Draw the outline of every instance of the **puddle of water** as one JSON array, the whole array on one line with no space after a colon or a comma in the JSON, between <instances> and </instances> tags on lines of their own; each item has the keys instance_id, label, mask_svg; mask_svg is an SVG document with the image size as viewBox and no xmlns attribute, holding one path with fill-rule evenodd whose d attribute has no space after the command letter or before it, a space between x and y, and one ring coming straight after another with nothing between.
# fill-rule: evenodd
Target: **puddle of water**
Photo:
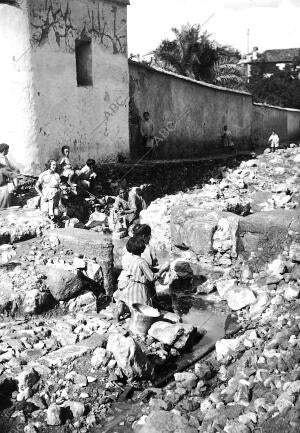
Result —
<instances>
[{"instance_id":1,"label":"puddle of water","mask_svg":"<svg viewBox=\"0 0 300 433\"><path fill-rule=\"evenodd\" d=\"M192 307L188 313L182 316L182 322L196 326L200 330L205 330L205 334L203 338L192 348L192 352L197 352L200 348L213 343L218 339L222 338L225 333L225 326L227 315L223 313L204 310L200 309L200 310L196 307ZM186 356L189 358L189 354L183 356Z\"/></svg>"},{"instance_id":2,"label":"puddle of water","mask_svg":"<svg viewBox=\"0 0 300 433\"><path fill-rule=\"evenodd\" d=\"M176 310L176 313L180 315L183 323L197 326L197 328L205 330L206 334L195 344L189 352L183 354L173 363L160 371L159 378L163 379L170 374L170 380L172 380L173 374L179 370L183 370L185 366L197 361L199 357L206 354L213 346L217 340L223 338L225 334L225 325L228 315L225 311L220 311L220 304L211 300L199 297L194 297L192 287L188 287L182 291L177 291L173 294L168 291L161 298L169 302L169 306ZM130 400L124 403L119 402L113 405L114 419L108 421L104 427L94 429L92 433L130 433L133 431L131 426L132 422L128 422L128 417L136 418L140 412L142 403Z\"/></svg>"}]
</instances>

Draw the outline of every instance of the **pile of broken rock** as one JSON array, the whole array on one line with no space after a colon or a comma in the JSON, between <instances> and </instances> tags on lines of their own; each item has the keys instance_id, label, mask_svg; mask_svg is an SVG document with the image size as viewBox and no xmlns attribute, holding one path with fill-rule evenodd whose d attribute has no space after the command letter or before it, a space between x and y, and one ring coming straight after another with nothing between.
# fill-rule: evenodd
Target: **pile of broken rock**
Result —
<instances>
[{"instance_id":1,"label":"pile of broken rock","mask_svg":"<svg viewBox=\"0 0 300 433\"><path fill-rule=\"evenodd\" d=\"M229 268L240 254L254 262L267 262L281 252L284 246L289 246L300 227L299 199L300 195L300 171L299 167L300 147L293 148L278 151L275 155L266 152L255 159L244 161L236 170L228 169L221 170L222 180L211 179L211 183L199 189L164 197L153 202L141 215L142 222L150 225L153 233L151 242L155 250L164 249L173 250L174 255L196 262Z\"/></svg>"},{"instance_id":2,"label":"pile of broken rock","mask_svg":"<svg viewBox=\"0 0 300 433\"><path fill-rule=\"evenodd\" d=\"M189 372L174 374L175 381L162 390L158 390L144 411L144 415L133 425L134 433L161 432L166 425L169 432L208 433L223 431L229 433L249 433L257 431L268 432L279 430L296 433L300 428L300 243L290 246L289 256L279 258L268 264L263 272L255 275L248 274L248 282L246 291L239 291L239 279L220 279L216 284L220 295L225 299L233 310L239 310L238 317L241 327L239 334L234 338L224 338L216 343L216 355L206 362L198 363Z\"/></svg>"},{"instance_id":3,"label":"pile of broken rock","mask_svg":"<svg viewBox=\"0 0 300 433\"><path fill-rule=\"evenodd\" d=\"M176 315L170 314L153 324L144 339L129 333L129 320L119 324L114 323L112 307L108 307L97 314L94 293L65 294L65 284L59 293L50 290L39 267L63 268L63 272L71 272L67 265L74 257L70 251L60 249L56 239L40 240L42 249L33 246L19 258L18 248L3 247L1 253L2 260L0 296L13 309L13 299L28 313L37 313L38 299L51 295L59 305L66 307L63 315L58 311L41 316L6 318L0 326L0 400L1 406L0 429L19 426L27 433L51 431L52 426L61 426L67 432L86 433L96 426L100 427L117 418L115 403L135 385L135 391L129 405L136 408L135 412L129 412L115 429L125 426L137 433L198 433L213 433L218 432L241 433L281 431L295 433L300 429L300 248L298 207L299 169L295 163L299 157L299 148L294 148L274 155L265 154L254 160L244 162L238 170L224 172L224 179L219 183L213 181L201 190L162 199L150 206L142 218L149 216L154 228L154 243L159 249L171 246L176 255L189 261L193 270L209 269L207 281L197 287L198 296L213 290L235 315L239 331L231 339L229 335L217 342L215 354L184 372L175 373L173 382L162 388L154 388L148 381L156 371L174 361L192 342L199 330L180 323ZM152 218L156 208L160 208L159 219Z\"/></svg>"}]
</instances>

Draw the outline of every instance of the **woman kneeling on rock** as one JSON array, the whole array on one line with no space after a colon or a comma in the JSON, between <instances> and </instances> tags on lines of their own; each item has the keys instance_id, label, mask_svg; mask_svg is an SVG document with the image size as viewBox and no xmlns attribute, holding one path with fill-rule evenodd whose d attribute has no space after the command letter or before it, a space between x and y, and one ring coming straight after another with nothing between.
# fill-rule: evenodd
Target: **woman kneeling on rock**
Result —
<instances>
[{"instance_id":1,"label":"woman kneeling on rock","mask_svg":"<svg viewBox=\"0 0 300 433\"><path fill-rule=\"evenodd\" d=\"M126 252L123 256L122 261L122 265L123 269L119 279L118 289L114 296L117 301L117 312L116 317L118 321L125 311L126 305L130 310L133 304L138 303L145 305L152 305L153 291L153 283L156 278L145 259L144 260L141 256L145 249L145 241L140 237L136 237L134 236L128 240L126 247Z\"/></svg>"},{"instance_id":2,"label":"woman kneeling on rock","mask_svg":"<svg viewBox=\"0 0 300 433\"><path fill-rule=\"evenodd\" d=\"M56 172L57 166L56 160L49 160L47 166L48 164L48 169L42 173L41 173L35 186L36 191L40 195L41 199L41 211L45 213L49 216L51 220L54 220L59 214L60 189L60 175Z\"/></svg>"}]
</instances>

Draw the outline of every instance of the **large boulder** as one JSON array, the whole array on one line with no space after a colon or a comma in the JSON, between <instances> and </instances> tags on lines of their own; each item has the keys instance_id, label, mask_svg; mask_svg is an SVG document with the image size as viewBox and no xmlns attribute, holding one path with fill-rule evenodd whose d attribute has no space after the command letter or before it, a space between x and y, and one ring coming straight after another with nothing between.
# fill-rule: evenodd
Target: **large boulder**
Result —
<instances>
[{"instance_id":1,"label":"large boulder","mask_svg":"<svg viewBox=\"0 0 300 433\"><path fill-rule=\"evenodd\" d=\"M153 324L149 330L148 333L151 337L159 341L164 344L174 347L179 350L182 350L188 346L192 341L197 331L194 326L180 323L172 324L162 321L160 321Z\"/></svg>"},{"instance_id":2,"label":"large boulder","mask_svg":"<svg viewBox=\"0 0 300 433\"><path fill-rule=\"evenodd\" d=\"M63 266L57 265L43 267L44 274L47 276L46 285L52 295L57 301L67 301L85 292L92 291L96 296L103 292L102 286L100 284L89 278L82 272L80 270L77 272L73 272L67 269Z\"/></svg>"},{"instance_id":3,"label":"large boulder","mask_svg":"<svg viewBox=\"0 0 300 433\"><path fill-rule=\"evenodd\" d=\"M193 208L188 213L187 211L180 216L178 216L176 207L176 212L172 210L171 219L171 233L172 243L176 246L188 248L198 255L209 255L213 253L212 244L213 235L216 230L219 217L218 212L209 212Z\"/></svg>"},{"instance_id":4,"label":"large boulder","mask_svg":"<svg viewBox=\"0 0 300 433\"><path fill-rule=\"evenodd\" d=\"M198 429L189 425L186 417L181 416L178 412L169 412L162 410L158 410L150 413L147 417L143 417L143 418L133 425L133 429L134 433L160 433L164 432L189 433L197 433Z\"/></svg>"},{"instance_id":5,"label":"large boulder","mask_svg":"<svg viewBox=\"0 0 300 433\"><path fill-rule=\"evenodd\" d=\"M257 213L241 219L239 223L239 250L243 256L247 258L253 253L257 259L251 261L251 265L253 269L260 269L274 258L281 253L285 246L287 249L293 240L292 232L300 232L300 210L286 210L276 209L278 210Z\"/></svg>"},{"instance_id":6,"label":"large boulder","mask_svg":"<svg viewBox=\"0 0 300 433\"><path fill-rule=\"evenodd\" d=\"M217 280L214 283L217 289L218 293L222 300L226 300L229 292L237 287L237 280L235 279L231 279L221 278Z\"/></svg>"},{"instance_id":7,"label":"large boulder","mask_svg":"<svg viewBox=\"0 0 300 433\"><path fill-rule=\"evenodd\" d=\"M47 285L53 297L58 301L66 301L78 295L84 291L86 287L85 282L74 273L59 267L54 266L50 266L46 268L45 273L47 277Z\"/></svg>"},{"instance_id":8,"label":"large boulder","mask_svg":"<svg viewBox=\"0 0 300 433\"><path fill-rule=\"evenodd\" d=\"M38 314L45 310L50 306L51 306L53 302L53 298L51 294L47 291L41 291L37 289L32 289L25 293L25 296L22 303L22 309L23 313L28 314Z\"/></svg>"},{"instance_id":9,"label":"large boulder","mask_svg":"<svg viewBox=\"0 0 300 433\"><path fill-rule=\"evenodd\" d=\"M213 250L221 253L230 252L231 257L236 258L238 254L238 247L239 225L240 217L234 214L224 213L224 216L218 220L217 230L215 232L213 236Z\"/></svg>"},{"instance_id":10,"label":"large boulder","mask_svg":"<svg viewBox=\"0 0 300 433\"><path fill-rule=\"evenodd\" d=\"M237 257L239 223L240 217L232 213L219 210L206 210L202 207L198 208L190 206L188 207L182 207L177 205L173 207L171 214L171 234L172 244L178 247L188 248L197 255L202 256L209 256L217 252L225 253L229 251L232 257Z\"/></svg>"},{"instance_id":11,"label":"large boulder","mask_svg":"<svg viewBox=\"0 0 300 433\"><path fill-rule=\"evenodd\" d=\"M138 343L131 337L125 337L124 335L117 333L109 335L107 343L107 351L112 353L118 365L123 371L125 375L129 378L150 378L152 374L152 367L147 357L142 350Z\"/></svg>"},{"instance_id":12,"label":"large boulder","mask_svg":"<svg viewBox=\"0 0 300 433\"><path fill-rule=\"evenodd\" d=\"M237 311L242 309L250 305L255 303L256 299L256 298L253 292L249 289L245 287L239 286L229 291L227 295L227 299L228 305L233 311Z\"/></svg>"},{"instance_id":13,"label":"large boulder","mask_svg":"<svg viewBox=\"0 0 300 433\"><path fill-rule=\"evenodd\" d=\"M114 289L113 270L113 244L110 236L82 229L74 228L67 228L65 229L56 229L51 231L48 236L53 236L57 237L61 244L66 248L72 249L75 254L82 254L90 259L97 258L98 263L102 268L104 283L104 289L108 295L112 295Z\"/></svg>"}]
</instances>

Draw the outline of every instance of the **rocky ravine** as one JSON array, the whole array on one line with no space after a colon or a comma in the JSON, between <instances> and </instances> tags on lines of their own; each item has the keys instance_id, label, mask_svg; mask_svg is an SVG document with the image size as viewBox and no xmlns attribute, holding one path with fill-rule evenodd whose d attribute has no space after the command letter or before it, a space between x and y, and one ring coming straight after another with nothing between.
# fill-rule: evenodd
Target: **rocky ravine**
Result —
<instances>
[{"instance_id":1,"label":"rocky ravine","mask_svg":"<svg viewBox=\"0 0 300 433\"><path fill-rule=\"evenodd\" d=\"M47 264L69 267L74 259L74 253L63 248L55 238L39 238L26 246L4 247L2 253L1 283L1 301L7 304L6 287L10 287L10 302L17 294L23 309L20 316L4 318L0 328L0 432L79 432L96 431L151 433L172 432L176 433L273 431L296 432L300 430L300 326L300 253L298 197L300 148L294 147L274 155L265 154L256 159L242 163L237 170L220 172L220 179L213 180L202 189L161 199L152 204L142 217L154 227L153 240L156 249L172 249L173 256L189 262L194 272L194 286L199 297L212 291L230 307L242 329L233 337L217 341L215 354L187 371L175 374L174 381L164 388L154 388L149 381L153 377L153 368L178 357L194 330L181 329L180 323L171 326L179 332L171 335L155 324L145 340L129 333L128 321L117 326L113 321L111 307L103 308L97 315L95 294L88 292L56 301L55 308L42 316L33 315L45 301L43 294L49 295L49 288L39 266ZM128 402L127 412L120 418L118 405L126 397ZM13 305L9 305L8 313L14 313ZM168 318L176 323L176 314ZM26 303L27 292L33 296ZM91 268L90 277L97 279Z\"/></svg>"}]
</instances>

